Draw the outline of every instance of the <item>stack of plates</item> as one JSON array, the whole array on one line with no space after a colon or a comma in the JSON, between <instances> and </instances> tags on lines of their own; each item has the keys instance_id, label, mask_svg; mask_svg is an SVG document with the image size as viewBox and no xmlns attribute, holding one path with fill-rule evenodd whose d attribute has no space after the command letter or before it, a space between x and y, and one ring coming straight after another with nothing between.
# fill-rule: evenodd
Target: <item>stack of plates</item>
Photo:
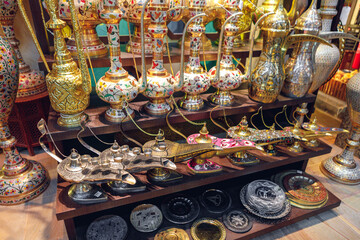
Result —
<instances>
[{"instance_id":1,"label":"stack of plates","mask_svg":"<svg viewBox=\"0 0 360 240\"><path fill-rule=\"evenodd\" d=\"M287 216L291 209L290 203L281 187L273 182L266 180L257 180L250 183L243 187L240 193L240 198L242 203L247 210L253 214L262 218L269 219L279 219Z\"/></svg>"},{"instance_id":2,"label":"stack of plates","mask_svg":"<svg viewBox=\"0 0 360 240\"><path fill-rule=\"evenodd\" d=\"M283 188L291 203L291 205L304 209L315 209L319 208L323 206L327 203L328 199L328 193L324 185L315 178L309 175L304 172L297 170L291 170L282 172L272 176L272 180L278 184Z\"/></svg>"}]
</instances>

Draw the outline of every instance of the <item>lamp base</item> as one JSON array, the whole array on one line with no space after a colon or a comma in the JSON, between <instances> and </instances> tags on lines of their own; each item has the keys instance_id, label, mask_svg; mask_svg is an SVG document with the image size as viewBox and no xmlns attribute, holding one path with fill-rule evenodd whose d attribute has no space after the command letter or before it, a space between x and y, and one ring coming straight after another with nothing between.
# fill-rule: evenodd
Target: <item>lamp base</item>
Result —
<instances>
[{"instance_id":1,"label":"lamp base","mask_svg":"<svg viewBox=\"0 0 360 240\"><path fill-rule=\"evenodd\" d=\"M218 172L222 171L222 166L219 165L207 159L202 163L198 163L195 159L192 159L188 161L187 165L190 170L197 174L209 174Z\"/></svg>"},{"instance_id":2,"label":"lamp base","mask_svg":"<svg viewBox=\"0 0 360 240\"><path fill-rule=\"evenodd\" d=\"M324 160L321 164L320 167L321 172L330 179L332 180L343 184L352 185L360 184L360 168L359 164L355 162L354 166L351 166L353 167L343 165L337 162L335 159L337 156Z\"/></svg>"},{"instance_id":3,"label":"lamp base","mask_svg":"<svg viewBox=\"0 0 360 240\"><path fill-rule=\"evenodd\" d=\"M50 181L48 173L46 169L38 162L24 159L28 165L28 169L23 172L16 174L12 176L8 176L4 174L3 170L0 170L0 205L15 205L24 203L37 197L46 190L49 185Z\"/></svg>"},{"instance_id":4,"label":"lamp base","mask_svg":"<svg viewBox=\"0 0 360 240\"><path fill-rule=\"evenodd\" d=\"M260 162L259 158L256 157L245 152L246 151L242 151L233 154L227 155L227 157L230 161L233 164L237 166L249 166L257 164Z\"/></svg>"},{"instance_id":5,"label":"lamp base","mask_svg":"<svg viewBox=\"0 0 360 240\"><path fill-rule=\"evenodd\" d=\"M234 104L235 103L235 99L233 95L229 92L231 91L225 91L219 90L217 91L208 97L208 100L213 103L217 105L224 106L230 106Z\"/></svg>"},{"instance_id":6,"label":"lamp base","mask_svg":"<svg viewBox=\"0 0 360 240\"><path fill-rule=\"evenodd\" d=\"M318 141L315 139L312 140L304 143L306 146L311 148L318 147L320 145L319 141Z\"/></svg>"},{"instance_id":7,"label":"lamp base","mask_svg":"<svg viewBox=\"0 0 360 240\"><path fill-rule=\"evenodd\" d=\"M170 106L165 99L156 100L154 99L150 99L150 101L145 104L144 109L149 115L158 116L163 116L167 114L167 113L171 111L171 107Z\"/></svg>"},{"instance_id":8,"label":"lamp base","mask_svg":"<svg viewBox=\"0 0 360 240\"><path fill-rule=\"evenodd\" d=\"M175 182L180 181L183 177L183 175L173 170L171 170L163 168L156 168L148 171L147 172L147 177L150 182L156 185L160 185L159 186L171 184Z\"/></svg>"},{"instance_id":9,"label":"lamp base","mask_svg":"<svg viewBox=\"0 0 360 240\"><path fill-rule=\"evenodd\" d=\"M299 141L295 141L293 145L287 148L288 150L295 153L299 153L303 151L303 147L301 145Z\"/></svg>"},{"instance_id":10,"label":"lamp base","mask_svg":"<svg viewBox=\"0 0 360 240\"><path fill-rule=\"evenodd\" d=\"M204 102L200 95L190 95L186 94L183 98L178 101L178 105L182 108L188 111L197 111L201 110L204 106Z\"/></svg>"},{"instance_id":11,"label":"lamp base","mask_svg":"<svg viewBox=\"0 0 360 240\"><path fill-rule=\"evenodd\" d=\"M120 181L111 181L105 184L105 186L111 193L112 194L123 194L137 192L145 191L146 189L146 185L145 185L140 181L137 179L136 178L136 183L133 185L128 184Z\"/></svg>"},{"instance_id":12,"label":"lamp base","mask_svg":"<svg viewBox=\"0 0 360 240\"><path fill-rule=\"evenodd\" d=\"M91 204L104 202L108 200L108 196L107 195L101 187L94 184L81 183L77 183L72 185L68 191L68 196L75 202L79 204Z\"/></svg>"},{"instance_id":13,"label":"lamp base","mask_svg":"<svg viewBox=\"0 0 360 240\"><path fill-rule=\"evenodd\" d=\"M105 113L105 119L108 121L117 123L129 121L132 119L126 114L128 112L133 119L135 115L135 114L134 110L129 107L127 107L127 112L126 113L125 109L123 108L116 108L111 106Z\"/></svg>"},{"instance_id":14,"label":"lamp base","mask_svg":"<svg viewBox=\"0 0 360 240\"><path fill-rule=\"evenodd\" d=\"M60 116L57 121L58 125L62 127L72 128L73 127L77 127L81 126L81 123L82 121L87 119L88 117L88 115L83 112L79 112L81 113L73 114L64 114L60 113Z\"/></svg>"}]
</instances>

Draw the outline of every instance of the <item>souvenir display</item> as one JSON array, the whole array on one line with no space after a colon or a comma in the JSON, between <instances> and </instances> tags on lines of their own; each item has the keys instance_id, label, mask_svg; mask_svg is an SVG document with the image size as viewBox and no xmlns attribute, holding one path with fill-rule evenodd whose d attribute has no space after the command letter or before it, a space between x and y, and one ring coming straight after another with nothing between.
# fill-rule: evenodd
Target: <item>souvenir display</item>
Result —
<instances>
[{"instance_id":1,"label":"souvenir display","mask_svg":"<svg viewBox=\"0 0 360 240\"><path fill-rule=\"evenodd\" d=\"M145 96L150 99L143 108L149 115L161 116L170 112L171 108L167 101L168 98L176 91L180 90L183 85L180 78L178 81L164 68L162 48L163 50L164 38L168 31L166 24L167 18L167 12L169 9L167 3L162 0L151 0L150 7L151 23L148 28L150 35L151 33L153 44L153 55L152 66L146 73L145 66L145 54L142 50L142 67L143 69L141 78L144 78L141 81L147 82L147 86L143 94ZM142 49L145 49L144 37L144 21L145 9L150 0L146 0L143 6L141 23L142 43Z\"/></svg>"},{"instance_id":2,"label":"souvenir display","mask_svg":"<svg viewBox=\"0 0 360 240\"><path fill-rule=\"evenodd\" d=\"M165 140L162 130L161 132L160 130L155 140L146 142L143 146L143 151L151 151L151 156L156 157L161 157L165 158L170 159L175 162L179 162L199 155L220 150L222 150L222 148L218 146L211 143L204 143L196 145L187 144L181 144L167 140ZM173 181L180 180L183 176L181 174L175 171L170 171L166 169L160 168L156 168L147 172L147 176L150 181L156 184L166 184Z\"/></svg>"},{"instance_id":3,"label":"souvenir display","mask_svg":"<svg viewBox=\"0 0 360 240\"><path fill-rule=\"evenodd\" d=\"M178 224L185 224L194 221L198 216L200 211L200 207L198 203L194 198L183 196L174 196L176 197L169 198L164 201L161 206L161 209L164 216L167 220L173 223Z\"/></svg>"},{"instance_id":4,"label":"souvenir display","mask_svg":"<svg viewBox=\"0 0 360 240\"><path fill-rule=\"evenodd\" d=\"M74 0L75 7L77 12L79 12L78 17L80 26L80 30L82 34L83 38L83 48L86 52L91 58L96 58L107 57L108 51L104 43L100 39L96 31L96 26L101 23L99 16L99 12L102 11L102 0L88 0L84 1L80 0ZM73 32L76 32L72 24L72 20L70 6L68 0L58 0L59 4L58 13L59 11L59 18L64 21L69 25L73 27ZM67 49L71 52L72 57L76 58L78 57L76 40L76 36L72 35L67 42ZM44 5L46 8L47 10L47 5Z\"/></svg>"},{"instance_id":5,"label":"souvenir display","mask_svg":"<svg viewBox=\"0 0 360 240\"><path fill-rule=\"evenodd\" d=\"M217 189L210 189L205 191L201 194L199 198L201 203L206 210L212 213L222 213L226 211L231 207L232 201L230 196L227 192Z\"/></svg>"},{"instance_id":6,"label":"souvenir display","mask_svg":"<svg viewBox=\"0 0 360 240\"><path fill-rule=\"evenodd\" d=\"M156 234L154 240L190 240L189 236L188 235L185 230L177 228L170 228L165 230L164 230Z\"/></svg>"},{"instance_id":7,"label":"souvenir display","mask_svg":"<svg viewBox=\"0 0 360 240\"><path fill-rule=\"evenodd\" d=\"M190 144L213 143L215 145L223 149L206 153L201 154L188 161L187 167L196 173L201 174L213 173L217 172L222 171L222 167L218 164L208 159L216 155L219 156L223 156L240 151L251 150L263 150L261 147L257 146L254 142L245 140L237 140L226 138L219 138L210 135L205 125L204 125L199 134L192 134L187 138L187 142Z\"/></svg>"},{"instance_id":8,"label":"souvenir display","mask_svg":"<svg viewBox=\"0 0 360 240\"><path fill-rule=\"evenodd\" d=\"M351 119L352 127L349 135L346 141L346 146L342 152L342 153L338 155L323 161L320 168L324 175L325 175L331 179L344 184L360 184L360 167L358 162L354 158L354 154L355 150L359 147L360 143L360 103L359 99L360 93L360 74L358 73L350 79L346 86L346 96L349 114Z\"/></svg>"},{"instance_id":9,"label":"souvenir display","mask_svg":"<svg viewBox=\"0 0 360 240\"><path fill-rule=\"evenodd\" d=\"M240 196L241 202L248 211L257 216L262 218L269 219L279 219L284 217L288 215L291 209L290 203L281 187L274 183L270 181L266 180L257 180L248 184L241 189Z\"/></svg>"},{"instance_id":10,"label":"souvenir display","mask_svg":"<svg viewBox=\"0 0 360 240\"><path fill-rule=\"evenodd\" d=\"M253 225L253 221L244 211L238 210L231 210L223 214L223 222L226 227L230 230L237 233L243 233L247 232L251 229Z\"/></svg>"},{"instance_id":11,"label":"souvenir display","mask_svg":"<svg viewBox=\"0 0 360 240\"><path fill-rule=\"evenodd\" d=\"M251 24L253 20L253 15L254 15L258 14L255 12L259 9L256 8L258 0L244 0L246 1L242 1L242 7L241 11L243 12L243 15L239 16L239 19L236 24L238 28L239 28L238 33L234 40L234 48L237 48L243 46L245 41L248 43L249 39L245 39L245 32L249 32L251 28ZM215 26L215 21L214 24Z\"/></svg>"},{"instance_id":12,"label":"souvenir display","mask_svg":"<svg viewBox=\"0 0 360 240\"><path fill-rule=\"evenodd\" d=\"M314 41L329 45L331 45L324 40L316 36L305 34L296 34L290 35L290 22L288 18L287 13L283 6L283 0L280 1L274 15L267 17L261 27L264 40L263 41L263 48L261 54L260 59L251 74L249 84L249 97L253 100L264 103L271 103L276 100L283 86L285 78L284 63L285 55L288 47L297 42Z\"/></svg>"},{"instance_id":13,"label":"souvenir display","mask_svg":"<svg viewBox=\"0 0 360 240\"><path fill-rule=\"evenodd\" d=\"M119 216L113 215L107 215L96 219L90 224L86 232L86 239L89 240L122 240L126 239L128 228L127 224L124 219Z\"/></svg>"},{"instance_id":14,"label":"souvenir display","mask_svg":"<svg viewBox=\"0 0 360 240\"><path fill-rule=\"evenodd\" d=\"M0 92L0 104L1 108L0 115L0 147L5 155L4 164L0 171L0 205L13 205L23 203L37 197L46 190L50 182L47 170L39 163L35 161L30 161L22 157L15 146L17 140L11 134L8 124L9 117L15 101L19 84L19 64L17 54L12 47L10 42L5 34L3 35L3 31L0 31L0 48L1 52L0 65L0 81L2 88ZM17 4L14 3L12 6L13 12ZM11 1L7 3L12 3Z\"/></svg>"},{"instance_id":15,"label":"souvenir display","mask_svg":"<svg viewBox=\"0 0 360 240\"><path fill-rule=\"evenodd\" d=\"M194 240L225 240L226 238L226 230L223 224L217 220L216 219L208 218L202 218L193 223L192 227L191 228L191 235Z\"/></svg>"},{"instance_id":16,"label":"souvenir display","mask_svg":"<svg viewBox=\"0 0 360 240\"><path fill-rule=\"evenodd\" d=\"M199 54L201 42L201 37L205 31L205 27L203 23L204 18L205 14L201 13L202 11L197 15L196 14L199 10L199 9L203 10L205 6L205 1L200 1L195 3L191 0L190 5L191 16L195 15L195 16L189 19L185 26L182 38L180 71L177 73L175 78L179 81L183 82L182 91L185 92L185 96L179 101L179 106L189 111L197 111L203 108L204 102L200 95L201 93L205 92L209 89L210 85L210 80L208 75L203 68L200 63L200 58ZM189 31L192 35L190 38L191 42L190 47L190 53L189 62L184 69L185 35L186 31Z\"/></svg>"},{"instance_id":17,"label":"souvenir display","mask_svg":"<svg viewBox=\"0 0 360 240\"><path fill-rule=\"evenodd\" d=\"M293 0L292 3L291 7L288 13L288 16L290 21L290 25L293 26L295 25L296 21L304 12L307 8L308 4L308 1L297 0ZM309 7L308 9L312 8L311 7L311 3Z\"/></svg>"},{"instance_id":18,"label":"souvenir display","mask_svg":"<svg viewBox=\"0 0 360 240\"><path fill-rule=\"evenodd\" d=\"M146 87L146 83L143 78L138 81L132 76L122 67L120 45L119 23L126 13L123 4L120 4L121 0L109 1L111 0L103 0L103 9L100 13L100 16L106 23L110 54L110 59L111 65L109 69L105 74L105 75L98 80L96 86L96 91L100 99L106 102L110 103L110 108L105 113L105 118L111 122L120 122L130 120L130 118L126 115L129 114L133 117L135 116L135 112L131 108L127 106L127 102L133 101L140 92L144 91ZM127 110L124 109L126 106Z\"/></svg>"},{"instance_id":19,"label":"souvenir display","mask_svg":"<svg viewBox=\"0 0 360 240\"><path fill-rule=\"evenodd\" d=\"M14 22L15 16L19 7L20 7L20 11L27 25L29 26L30 22L26 15L25 10L23 4L23 0L11 0L7 1L1 1L0 6L0 22L3 30L7 39L11 44L15 52L16 56L18 60L19 70L19 84L16 97L19 98L26 97L38 94L46 91L46 85L44 76L43 72L31 69L29 65L25 63L21 54L19 47L20 43L15 37L14 27ZM34 38L36 47L39 49L39 44L36 38ZM31 35L35 35L35 33L30 30ZM44 61L45 65L49 71L46 61ZM44 58L41 52L40 55Z\"/></svg>"},{"instance_id":20,"label":"souvenir display","mask_svg":"<svg viewBox=\"0 0 360 240\"><path fill-rule=\"evenodd\" d=\"M142 204L133 209L130 215L130 221L133 226L137 231L142 232L152 232L158 229L162 223L163 219L163 216L160 210L157 206L150 204Z\"/></svg>"},{"instance_id":21,"label":"souvenir display","mask_svg":"<svg viewBox=\"0 0 360 240\"><path fill-rule=\"evenodd\" d=\"M328 194L326 189L323 184L313 177L299 170L290 170L273 175L271 179L277 184L282 187L286 194L292 206L298 207L304 209L315 209L319 208L323 206L327 203L328 198Z\"/></svg>"},{"instance_id":22,"label":"souvenir display","mask_svg":"<svg viewBox=\"0 0 360 240\"><path fill-rule=\"evenodd\" d=\"M46 25L54 32L55 61L52 66L52 69L46 77L46 83L52 108L61 114L57 121L58 125L65 127L75 127L80 126L81 121L88 116L83 112L89 106L89 97L91 90L91 81L82 44L80 28L78 22L78 16L73 1L69 1L69 5L73 23L73 29L77 48L79 67L78 69L77 63L72 59L69 49L67 49L62 30L67 24L59 18L59 4L58 0L45 0L50 19Z\"/></svg>"}]
</instances>

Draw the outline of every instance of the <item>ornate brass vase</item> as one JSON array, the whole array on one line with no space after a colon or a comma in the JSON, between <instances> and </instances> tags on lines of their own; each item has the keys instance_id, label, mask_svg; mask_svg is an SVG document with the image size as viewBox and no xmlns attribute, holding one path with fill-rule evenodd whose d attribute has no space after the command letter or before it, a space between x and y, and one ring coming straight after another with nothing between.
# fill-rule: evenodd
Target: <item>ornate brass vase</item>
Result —
<instances>
[{"instance_id":1,"label":"ornate brass vase","mask_svg":"<svg viewBox=\"0 0 360 240\"><path fill-rule=\"evenodd\" d=\"M360 95L360 74L358 73L350 79L346 86L346 96L348 107L349 112L352 125L351 131L347 140L346 141L346 146L341 154L334 157L328 159L322 162L320 168L324 175L325 175L331 179L344 184L360 184L360 167L358 162L354 158L354 154L355 150L359 147L360 143L360 103L359 99Z\"/></svg>"},{"instance_id":2,"label":"ornate brass vase","mask_svg":"<svg viewBox=\"0 0 360 240\"><path fill-rule=\"evenodd\" d=\"M253 21L252 15L256 12L256 8L258 0L246 0L241 2L243 5L241 10L243 13L243 15L239 16L239 18L236 24L239 29L237 34L234 40L234 48L236 48L240 47L244 45L244 43L249 41L248 37L249 36L243 33L246 32L250 31L252 21Z\"/></svg>"},{"instance_id":3,"label":"ornate brass vase","mask_svg":"<svg viewBox=\"0 0 360 240\"><path fill-rule=\"evenodd\" d=\"M19 76L19 87L17 93L17 98L25 97L38 94L46 91L46 85L44 76L43 72L32 70L29 65L25 63L21 54L19 47L20 42L15 38L14 28L13 28L15 16L18 10L18 4L22 4L22 1L10 0L6 1L0 1L0 22L3 28L6 37L13 47L15 52L18 59L20 75Z\"/></svg>"},{"instance_id":4,"label":"ornate brass vase","mask_svg":"<svg viewBox=\"0 0 360 240\"><path fill-rule=\"evenodd\" d=\"M57 121L60 126L67 127L75 127L80 126L81 120L86 116L83 111L89 106L89 95L91 91L91 83L81 40L81 35L78 23L77 22L77 14L75 13L76 9L69 9L75 14L72 14L73 26L77 46L78 54L80 69L79 69L76 62L72 58L70 52L67 48L62 32L62 30L67 24L59 18L58 0L45 0L50 18L46 25L53 30L54 35L55 57L55 62L53 63L51 72L46 77L46 81L52 108L61 114Z\"/></svg>"},{"instance_id":5,"label":"ornate brass vase","mask_svg":"<svg viewBox=\"0 0 360 240\"><path fill-rule=\"evenodd\" d=\"M151 100L144 106L146 112L151 115L160 116L168 113L171 109L170 105L166 101L174 92L180 90L183 84L182 80L177 81L164 67L163 60L163 54L162 50L164 42L164 37L167 33L168 30L166 25L167 13L169 8L167 2L162 0L151 0L150 6L151 22L148 29L152 37L153 49L153 55L152 66L146 73L145 68L145 54L142 50L142 61L143 73L140 81L146 82L147 86L143 94ZM142 48L145 49L144 23L145 9L149 0L148 0L143 4L141 30L142 34Z\"/></svg>"},{"instance_id":6,"label":"ornate brass vase","mask_svg":"<svg viewBox=\"0 0 360 240\"><path fill-rule=\"evenodd\" d=\"M74 4L77 10L79 19L80 26L80 30L83 36L84 46L83 46L86 50L91 58L98 58L107 56L108 52L106 47L102 41L99 38L95 29L97 25L101 23L100 19L98 15L102 8L101 1L103 0L75 0ZM60 19L64 20L68 25L72 25L71 15L68 0L59 0L59 6L58 10ZM67 41L67 47L73 57L76 58L78 57L75 37L74 35ZM72 30L75 31L75 29Z\"/></svg>"},{"instance_id":7,"label":"ornate brass vase","mask_svg":"<svg viewBox=\"0 0 360 240\"><path fill-rule=\"evenodd\" d=\"M5 155L4 165L0 171L0 205L11 205L20 204L30 200L38 196L46 189L49 184L49 178L47 170L39 163L35 161L30 161L22 157L15 146L16 141L15 137L11 135L8 125L8 119L15 101L17 91L19 82L19 66L16 54L10 44L2 34L0 36L0 50L1 54L0 61L0 83L2 87L2 90L0 94L0 146L3 150Z\"/></svg>"},{"instance_id":8,"label":"ornate brass vase","mask_svg":"<svg viewBox=\"0 0 360 240\"><path fill-rule=\"evenodd\" d=\"M200 63L200 59L199 54L201 43L201 37L205 30L205 26L203 24L203 19L205 15L201 10L205 6L198 6L192 2L190 4L191 15L195 15L186 23L183 34L182 41L181 63L180 70L175 77L177 81L182 81L183 83L182 91L185 92L184 98L180 99L179 106L189 111L197 111L204 107L204 102L200 95L201 93L205 92L209 89L210 85L210 80L207 74L203 68ZM184 69L184 62L185 40L184 42L186 30L188 30L192 34L191 38L190 53L189 61L186 67ZM205 1L199 1L199 4L205 4Z\"/></svg>"},{"instance_id":9,"label":"ornate brass vase","mask_svg":"<svg viewBox=\"0 0 360 240\"><path fill-rule=\"evenodd\" d=\"M294 98L300 98L306 95L312 83L313 79L314 66L313 63L313 54L314 42L303 42L297 44L294 48L291 56L288 60L285 67L285 80L284 85L282 89L282 93L286 96ZM300 34L302 33L309 34L316 36L318 35L321 29L321 19L317 9L316 8L317 4L317 0L313 0L308 10L297 19L295 27L295 33Z\"/></svg>"},{"instance_id":10,"label":"ornate brass vase","mask_svg":"<svg viewBox=\"0 0 360 240\"><path fill-rule=\"evenodd\" d=\"M259 60L250 77L249 88L249 97L253 100L264 103L271 103L276 100L283 86L285 78L284 59L287 49L292 44L298 42L311 41L315 41L328 44L326 41L318 37L306 34L299 34L289 35L290 31L290 22L288 18L287 13L283 6L283 0L281 0L276 10L274 15L268 16L261 28L264 40L263 43L263 49Z\"/></svg>"},{"instance_id":11,"label":"ornate brass vase","mask_svg":"<svg viewBox=\"0 0 360 240\"><path fill-rule=\"evenodd\" d=\"M222 28L219 41L218 52L218 58L217 65L210 69L209 74L212 86L218 90L215 93L209 96L209 101L215 104L223 106L228 106L232 105L235 101L234 96L229 92L239 87L244 77L241 72L234 64L232 58L232 54L234 39L237 34L239 29L236 24L238 21L240 15L243 15L243 13L239 13L239 1L235 1L225 0L225 4L224 6L226 10L227 20L226 19ZM222 57L220 62L220 56L222 45L222 38L224 34L224 44ZM252 55L252 50L250 54ZM216 73L219 71L219 74Z\"/></svg>"},{"instance_id":12,"label":"ornate brass vase","mask_svg":"<svg viewBox=\"0 0 360 240\"><path fill-rule=\"evenodd\" d=\"M105 117L108 121L115 122L119 122L127 120L131 120L127 116L127 112L131 115L134 116L134 112L129 106L125 112L124 108L127 102L132 101L138 94L140 92L144 91L146 87L146 82L141 81L138 83L136 79L132 76L122 67L120 46L119 23L125 12L123 8L118 6L120 1L116 0L103 0L104 9L101 11L100 16L106 23L107 29L110 54L110 59L111 65L109 69L102 78L99 79L96 86L96 91L99 97L104 101L110 103L110 108L105 112Z\"/></svg>"}]
</instances>

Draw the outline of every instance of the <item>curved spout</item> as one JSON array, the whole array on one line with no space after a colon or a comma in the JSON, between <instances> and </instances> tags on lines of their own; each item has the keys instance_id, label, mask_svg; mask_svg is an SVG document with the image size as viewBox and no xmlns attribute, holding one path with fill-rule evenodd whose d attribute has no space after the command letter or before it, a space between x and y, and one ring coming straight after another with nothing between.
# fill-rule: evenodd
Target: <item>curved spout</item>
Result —
<instances>
[{"instance_id":1,"label":"curved spout","mask_svg":"<svg viewBox=\"0 0 360 240\"><path fill-rule=\"evenodd\" d=\"M84 91L86 94L90 94L92 89L91 87L91 83L90 76L86 60L84 53L82 41L82 35L80 32L79 21L77 12L75 8L74 0L68 0L71 14L71 18L73 27L73 31L75 36L75 41L77 49L79 62L79 67L81 72L82 82L82 87Z\"/></svg>"},{"instance_id":2,"label":"curved spout","mask_svg":"<svg viewBox=\"0 0 360 240\"><path fill-rule=\"evenodd\" d=\"M23 0L18 0L18 4L21 14L22 15L29 30L32 38L38 51L40 56L43 61L46 68L49 73L50 71L50 69L47 62L42 50L34 32L33 28L32 27L29 19L26 13L25 8L23 4Z\"/></svg>"},{"instance_id":3,"label":"curved spout","mask_svg":"<svg viewBox=\"0 0 360 240\"><path fill-rule=\"evenodd\" d=\"M145 50L144 52L145 46L145 40L144 25L145 9L147 5L151 0L146 0L143 5L141 15L141 47L143 50L141 54L142 71L142 75L140 79L141 79L139 83L138 84L142 87L146 88L147 80L146 70L145 59Z\"/></svg>"},{"instance_id":4,"label":"curved spout","mask_svg":"<svg viewBox=\"0 0 360 240\"><path fill-rule=\"evenodd\" d=\"M201 13L189 19L189 20L186 24L183 31L181 46L181 53L180 70L180 76L178 85L182 86L184 81L184 61L185 43L185 37L186 31L191 22L196 19L200 17L207 16L205 13Z\"/></svg>"},{"instance_id":5,"label":"curved spout","mask_svg":"<svg viewBox=\"0 0 360 240\"><path fill-rule=\"evenodd\" d=\"M251 46L250 44L249 61L249 65L247 69L246 68L245 78L248 78L250 75L250 82L251 80L252 62L253 55L253 51L255 39L255 34L257 26L267 17L271 15L275 14L275 12L269 12L260 17L258 21L255 24L252 30L251 31L250 36Z\"/></svg>"},{"instance_id":6,"label":"curved spout","mask_svg":"<svg viewBox=\"0 0 360 240\"><path fill-rule=\"evenodd\" d=\"M224 24L222 26L219 38L218 49L218 53L216 67L216 75L215 73L216 78L216 82L220 81L220 68L221 54L221 50L223 42L223 38L225 27L229 21L233 19L235 17L244 14L241 12L236 13L232 14L229 18L225 20Z\"/></svg>"}]
</instances>

